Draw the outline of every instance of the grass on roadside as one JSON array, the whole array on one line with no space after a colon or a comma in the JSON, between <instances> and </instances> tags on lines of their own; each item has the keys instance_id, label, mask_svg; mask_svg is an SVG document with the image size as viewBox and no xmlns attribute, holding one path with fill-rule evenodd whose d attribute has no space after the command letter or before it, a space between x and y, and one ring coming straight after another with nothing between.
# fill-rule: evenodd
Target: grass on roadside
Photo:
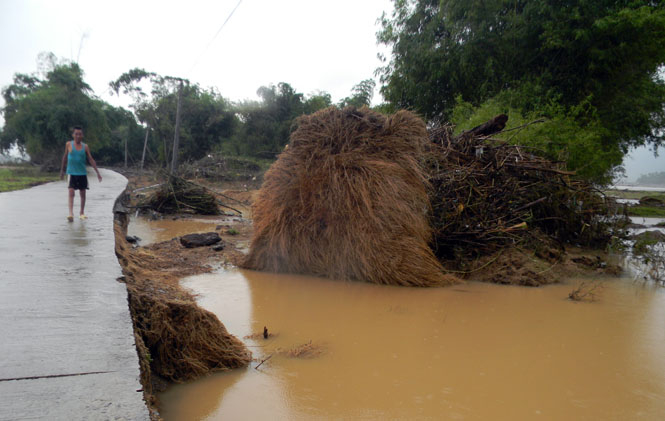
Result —
<instances>
[{"instance_id":1,"label":"grass on roadside","mask_svg":"<svg viewBox=\"0 0 665 421\"><path fill-rule=\"evenodd\" d=\"M59 180L59 174L55 173L43 173L38 168L23 166L7 166L3 167L0 167L0 192L5 192L23 189L53 181Z\"/></svg>"}]
</instances>

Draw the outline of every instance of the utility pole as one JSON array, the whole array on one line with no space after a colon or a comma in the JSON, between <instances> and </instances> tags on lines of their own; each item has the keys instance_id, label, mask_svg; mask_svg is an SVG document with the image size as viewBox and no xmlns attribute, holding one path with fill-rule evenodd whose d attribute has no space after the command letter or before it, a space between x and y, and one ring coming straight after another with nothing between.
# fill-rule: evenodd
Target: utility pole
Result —
<instances>
[{"instance_id":1,"label":"utility pole","mask_svg":"<svg viewBox=\"0 0 665 421\"><path fill-rule=\"evenodd\" d=\"M178 162L179 135L180 127L181 96L182 96L183 81L181 79L180 82L178 92L176 114L176 119L174 139L173 148L173 152L171 169L171 173L174 174L177 172Z\"/></svg>"},{"instance_id":2,"label":"utility pole","mask_svg":"<svg viewBox=\"0 0 665 421\"><path fill-rule=\"evenodd\" d=\"M145 157L146 153L148 137L149 136L150 128L149 124L147 124L146 128L146 132L144 142L142 155L140 167L140 170L143 171Z\"/></svg>"}]
</instances>

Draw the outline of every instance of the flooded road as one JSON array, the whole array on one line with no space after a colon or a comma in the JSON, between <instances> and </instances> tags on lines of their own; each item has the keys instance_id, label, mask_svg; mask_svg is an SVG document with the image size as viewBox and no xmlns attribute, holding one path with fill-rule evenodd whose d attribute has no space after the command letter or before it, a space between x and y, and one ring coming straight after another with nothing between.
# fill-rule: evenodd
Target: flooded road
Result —
<instances>
[{"instance_id":1,"label":"flooded road","mask_svg":"<svg viewBox=\"0 0 665 421\"><path fill-rule=\"evenodd\" d=\"M235 270L189 278L182 283L200 295L199 304L215 313L231 333L241 338L262 331L265 325L274 336L268 339L245 339L258 362L272 356L256 370L257 362L247 369L213 375L195 382L174 386L159 396L161 413L165 420L352 419L465 419L469 420L560 419L635 419L658 420L665 418L665 290L633 283L627 279L606 279L597 302L571 302L565 298L577 282L538 288L512 287L473 283L442 289L421 289L392 287ZM322 352L309 358L290 358L284 351L308 343Z\"/></svg>"}]
</instances>

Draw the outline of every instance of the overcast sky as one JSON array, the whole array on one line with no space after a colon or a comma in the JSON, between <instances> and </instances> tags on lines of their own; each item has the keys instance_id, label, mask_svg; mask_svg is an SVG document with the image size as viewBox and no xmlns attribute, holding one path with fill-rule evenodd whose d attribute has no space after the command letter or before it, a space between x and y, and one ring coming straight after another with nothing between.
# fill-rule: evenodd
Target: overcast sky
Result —
<instances>
[{"instance_id":1,"label":"overcast sky","mask_svg":"<svg viewBox=\"0 0 665 421\"><path fill-rule=\"evenodd\" d=\"M392 11L391 0L241 0L190 1L107 0L0 0L0 88L11 84L14 73L32 73L37 71L37 58L40 52L52 52L58 57L78 62L85 73L84 79L99 97L113 104L127 106L129 100L110 96L107 84L135 66L159 74L186 78L205 87L214 87L229 100L257 99L256 92L259 86L287 82L299 92L309 94L319 90L329 92L335 102L349 95L353 86L364 79L375 78L377 85L374 104L381 102L375 70L381 65L376 54L386 49L376 44L377 20L384 11ZM647 149L638 150L625 160L629 180L647 172L665 171L665 150L661 148L661 156L657 161ZM221 27L235 8L234 13L220 31Z\"/></svg>"},{"instance_id":2,"label":"overcast sky","mask_svg":"<svg viewBox=\"0 0 665 421\"><path fill-rule=\"evenodd\" d=\"M160 74L187 78L204 87L214 87L225 97L234 101L257 98L256 92L259 86L287 82L299 92L308 94L318 90L329 92L335 102L349 95L352 87L364 79L373 78L376 69L380 64L375 34L379 28L376 22L383 12L393 8L390 0L275 0L157 1L135 0L104 1L0 0L0 86L11 84L14 73L31 73L37 70L36 58L41 51L53 52L57 57L78 61L85 73L85 79L100 98L116 104L122 104L108 94L108 83L130 69L137 67ZM235 8L234 13L223 28L219 30Z\"/></svg>"}]
</instances>

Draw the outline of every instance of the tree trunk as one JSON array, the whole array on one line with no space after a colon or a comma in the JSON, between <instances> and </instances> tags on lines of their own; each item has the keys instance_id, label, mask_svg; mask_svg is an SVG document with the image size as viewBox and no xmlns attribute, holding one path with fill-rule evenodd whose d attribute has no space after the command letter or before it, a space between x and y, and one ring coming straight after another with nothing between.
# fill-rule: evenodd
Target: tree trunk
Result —
<instances>
[{"instance_id":1,"label":"tree trunk","mask_svg":"<svg viewBox=\"0 0 665 421\"><path fill-rule=\"evenodd\" d=\"M143 170L146 152L148 138L150 130L150 128L149 123L146 127L146 133L145 135L143 148L141 161L140 168L141 172Z\"/></svg>"},{"instance_id":2,"label":"tree trunk","mask_svg":"<svg viewBox=\"0 0 665 421\"><path fill-rule=\"evenodd\" d=\"M475 127L470 130L464 132L456 138L461 138L467 136L488 136L499 132L505 128L508 118L508 116L504 114L500 114L483 124Z\"/></svg>"},{"instance_id":3,"label":"tree trunk","mask_svg":"<svg viewBox=\"0 0 665 421\"><path fill-rule=\"evenodd\" d=\"M178 165L179 134L180 128L180 122L181 100L182 90L183 84L181 80L178 91L176 114L176 119L174 139L173 148L173 152L171 169L171 173L176 174Z\"/></svg>"}]
</instances>

